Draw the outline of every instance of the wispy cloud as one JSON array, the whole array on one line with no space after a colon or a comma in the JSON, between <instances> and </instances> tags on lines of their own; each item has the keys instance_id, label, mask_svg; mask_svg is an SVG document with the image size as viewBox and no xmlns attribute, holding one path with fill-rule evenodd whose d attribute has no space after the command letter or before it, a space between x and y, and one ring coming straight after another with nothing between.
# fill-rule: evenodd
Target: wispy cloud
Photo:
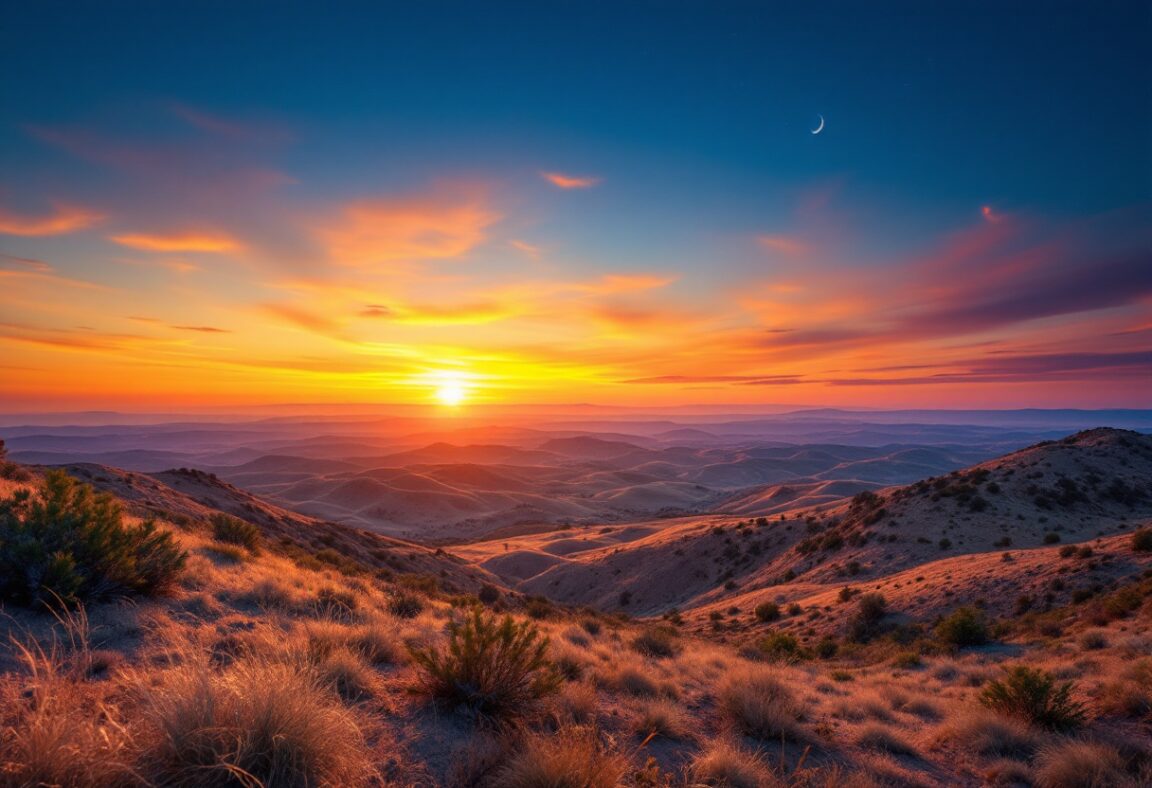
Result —
<instances>
[{"instance_id":1,"label":"wispy cloud","mask_svg":"<svg viewBox=\"0 0 1152 788\"><path fill-rule=\"evenodd\" d=\"M189 230L166 233L129 233L109 236L109 240L126 247L149 252L173 253L182 252L219 253L237 252L244 248L244 244L233 236L219 231Z\"/></svg>"},{"instance_id":2,"label":"wispy cloud","mask_svg":"<svg viewBox=\"0 0 1152 788\"><path fill-rule=\"evenodd\" d=\"M541 177L556 187L563 189L582 189L594 187L602 181L600 177L570 175L557 172L540 172Z\"/></svg>"},{"instance_id":3,"label":"wispy cloud","mask_svg":"<svg viewBox=\"0 0 1152 788\"><path fill-rule=\"evenodd\" d=\"M333 262L343 266L364 267L402 261L457 258L467 253L485 241L487 229L502 217L479 199L448 195L443 197L404 199L383 198L357 201L346 204L332 217L316 226L314 234Z\"/></svg>"},{"instance_id":4,"label":"wispy cloud","mask_svg":"<svg viewBox=\"0 0 1152 788\"><path fill-rule=\"evenodd\" d=\"M102 213L90 208L64 203L53 203L50 213L33 215L16 213L0 207L0 234L31 237L69 234L89 228L103 221L107 217Z\"/></svg>"}]
</instances>

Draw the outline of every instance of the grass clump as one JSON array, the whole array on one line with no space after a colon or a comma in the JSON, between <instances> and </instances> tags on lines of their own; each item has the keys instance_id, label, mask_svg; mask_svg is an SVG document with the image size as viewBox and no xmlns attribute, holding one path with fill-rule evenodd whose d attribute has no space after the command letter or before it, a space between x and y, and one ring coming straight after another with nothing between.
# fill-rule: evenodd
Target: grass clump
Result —
<instances>
[{"instance_id":1,"label":"grass clump","mask_svg":"<svg viewBox=\"0 0 1152 788\"><path fill-rule=\"evenodd\" d=\"M657 658L666 658L675 656L679 649L676 640L676 632L665 626L663 627L654 627L647 629L633 639L631 644L633 649L646 656Z\"/></svg>"},{"instance_id":2,"label":"grass clump","mask_svg":"<svg viewBox=\"0 0 1152 788\"><path fill-rule=\"evenodd\" d=\"M569 728L552 735L538 735L526 738L517 751L497 773L491 783L496 788L615 788L623 783L629 765L625 758L601 745L593 731L579 728Z\"/></svg>"},{"instance_id":3,"label":"grass clump","mask_svg":"<svg viewBox=\"0 0 1152 788\"><path fill-rule=\"evenodd\" d=\"M353 716L310 668L284 662L249 659L238 662L225 673L215 673L193 659L171 672L158 687L143 689L145 709L141 768L147 783L189 787L273 785L282 786L353 785L365 783L373 773L367 746Z\"/></svg>"},{"instance_id":4,"label":"grass clump","mask_svg":"<svg viewBox=\"0 0 1152 788\"><path fill-rule=\"evenodd\" d=\"M78 483L62 471L49 471L35 494L22 489L0 502L0 598L29 606L58 598L70 603L126 592L156 595L173 587L186 562L186 555L177 545L170 534L160 530L152 520L134 526L124 523L121 505L109 494L96 494L90 485Z\"/></svg>"},{"instance_id":5,"label":"grass clump","mask_svg":"<svg viewBox=\"0 0 1152 788\"><path fill-rule=\"evenodd\" d=\"M803 740L805 736L799 724L800 710L788 686L771 668L750 666L742 670L733 671L723 680L717 691L718 704L722 712L732 725L743 734L770 741L784 739Z\"/></svg>"},{"instance_id":6,"label":"grass clump","mask_svg":"<svg viewBox=\"0 0 1152 788\"><path fill-rule=\"evenodd\" d=\"M213 538L217 541L242 547L254 555L259 553L261 536L259 528L251 523L222 513L212 514L209 522L212 532Z\"/></svg>"},{"instance_id":7,"label":"grass clump","mask_svg":"<svg viewBox=\"0 0 1152 788\"><path fill-rule=\"evenodd\" d=\"M1084 722L1086 715L1083 705L1073 698L1074 682L1058 682L1053 675L1045 671L1018 665L1006 669L1005 678L991 681L981 694L980 701L984 706L998 712L1019 718L1035 726L1051 730L1063 731L1073 729Z\"/></svg>"},{"instance_id":8,"label":"grass clump","mask_svg":"<svg viewBox=\"0 0 1152 788\"><path fill-rule=\"evenodd\" d=\"M509 615L499 618L477 608L465 614L464 619L450 625L448 642L445 648L429 647L411 649L412 660L422 672L417 689L430 697L452 707L464 710L482 719L499 721L514 718L525 713L541 699L559 689L560 678L545 655L549 643L530 622L517 622Z\"/></svg>"}]
</instances>

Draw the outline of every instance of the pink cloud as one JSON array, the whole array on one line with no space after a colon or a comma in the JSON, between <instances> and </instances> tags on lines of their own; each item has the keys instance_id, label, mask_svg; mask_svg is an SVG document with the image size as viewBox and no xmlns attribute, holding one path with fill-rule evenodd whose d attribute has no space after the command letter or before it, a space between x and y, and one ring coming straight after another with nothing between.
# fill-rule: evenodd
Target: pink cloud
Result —
<instances>
[{"instance_id":1,"label":"pink cloud","mask_svg":"<svg viewBox=\"0 0 1152 788\"><path fill-rule=\"evenodd\" d=\"M602 179L598 177L588 176L577 176L554 172L541 172L541 177L560 189L580 189L593 187L600 183Z\"/></svg>"}]
</instances>

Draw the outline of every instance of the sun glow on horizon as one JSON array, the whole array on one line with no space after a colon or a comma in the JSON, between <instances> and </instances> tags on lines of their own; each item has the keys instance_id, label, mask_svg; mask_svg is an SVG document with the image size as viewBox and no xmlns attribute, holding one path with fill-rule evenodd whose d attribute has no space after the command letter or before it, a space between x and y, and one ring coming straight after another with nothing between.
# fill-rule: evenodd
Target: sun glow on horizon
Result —
<instances>
[{"instance_id":1,"label":"sun glow on horizon","mask_svg":"<svg viewBox=\"0 0 1152 788\"><path fill-rule=\"evenodd\" d=\"M449 407L457 407L464 403L468 396L468 387L466 382L461 376L450 373L445 373L437 377L434 394L437 401L442 405Z\"/></svg>"}]
</instances>

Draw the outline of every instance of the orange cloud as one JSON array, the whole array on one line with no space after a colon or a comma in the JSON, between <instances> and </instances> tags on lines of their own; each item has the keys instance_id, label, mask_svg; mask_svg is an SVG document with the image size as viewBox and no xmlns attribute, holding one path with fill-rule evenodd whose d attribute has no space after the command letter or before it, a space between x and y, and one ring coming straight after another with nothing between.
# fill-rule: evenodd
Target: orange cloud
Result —
<instances>
[{"instance_id":1,"label":"orange cloud","mask_svg":"<svg viewBox=\"0 0 1152 788\"><path fill-rule=\"evenodd\" d=\"M53 204L53 210L49 215L33 216L17 214L0 208L0 234L23 236L47 236L71 233L91 227L106 218L103 214L87 208L60 203Z\"/></svg>"},{"instance_id":2,"label":"orange cloud","mask_svg":"<svg viewBox=\"0 0 1152 788\"><path fill-rule=\"evenodd\" d=\"M541 172L541 176L553 185L563 189L577 189L593 187L601 182L601 178L589 176L575 176L554 172Z\"/></svg>"},{"instance_id":3,"label":"orange cloud","mask_svg":"<svg viewBox=\"0 0 1152 788\"><path fill-rule=\"evenodd\" d=\"M215 231L185 231L167 234L153 234L141 233L110 236L109 239L118 244L139 250L165 253L182 252L223 253L238 251L244 248L242 242L227 234Z\"/></svg>"},{"instance_id":4,"label":"orange cloud","mask_svg":"<svg viewBox=\"0 0 1152 788\"><path fill-rule=\"evenodd\" d=\"M499 215L475 201L442 202L434 199L406 200L379 199L358 201L345 206L338 217L331 224L317 229L314 234L326 248L331 259L339 264L350 266L367 266L387 262L454 258L464 255L485 240L485 230L500 219Z\"/></svg>"},{"instance_id":5,"label":"orange cloud","mask_svg":"<svg viewBox=\"0 0 1152 788\"><path fill-rule=\"evenodd\" d=\"M339 328L339 324L335 321L322 315L288 304L278 303L267 303L262 305L264 310L290 324L326 335L333 335Z\"/></svg>"},{"instance_id":6,"label":"orange cloud","mask_svg":"<svg viewBox=\"0 0 1152 788\"><path fill-rule=\"evenodd\" d=\"M992 223L997 223L1002 220L1003 216L997 212L989 205L985 205L981 207L981 213L986 220Z\"/></svg>"}]
</instances>

